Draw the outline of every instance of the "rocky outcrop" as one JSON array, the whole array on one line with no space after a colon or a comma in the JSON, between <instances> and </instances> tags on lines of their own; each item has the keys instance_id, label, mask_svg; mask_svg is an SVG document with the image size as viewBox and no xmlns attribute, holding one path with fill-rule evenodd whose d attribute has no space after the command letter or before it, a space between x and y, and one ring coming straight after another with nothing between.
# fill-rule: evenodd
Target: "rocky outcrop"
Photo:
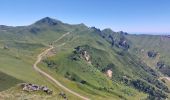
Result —
<instances>
[{"instance_id":1,"label":"rocky outcrop","mask_svg":"<svg viewBox=\"0 0 170 100\"><path fill-rule=\"evenodd\" d=\"M88 51L88 46L79 46L75 48L74 55L71 56L71 59L74 60L83 59L90 64L91 64L91 59L90 55ZM86 47L87 47L87 48L86 49Z\"/></svg>"},{"instance_id":2,"label":"rocky outcrop","mask_svg":"<svg viewBox=\"0 0 170 100\"><path fill-rule=\"evenodd\" d=\"M118 44L119 44L119 47L121 47L125 49L129 49L130 47L130 46L125 38L121 37L123 38L120 38L120 40Z\"/></svg>"},{"instance_id":3,"label":"rocky outcrop","mask_svg":"<svg viewBox=\"0 0 170 100\"><path fill-rule=\"evenodd\" d=\"M25 91L29 92L38 91L42 91L48 94L52 94L54 92L51 90L46 86L40 86L35 84L27 83L22 83L21 86L24 92Z\"/></svg>"},{"instance_id":4,"label":"rocky outcrop","mask_svg":"<svg viewBox=\"0 0 170 100\"><path fill-rule=\"evenodd\" d=\"M87 51L83 51L82 54L83 58L89 63L92 62L90 60L90 56Z\"/></svg>"},{"instance_id":5,"label":"rocky outcrop","mask_svg":"<svg viewBox=\"0 0 170 100\"><path fill-rule=\"evenodd\" d=\"M128 33L126 32L120 31L117 33L124 35L128 35Z\"/></svg>"},{"instance_id":6,"label":"rocky outcrop","mask_svg":"<svg viewBox=\"0 0 170 100\"><path fill-rule=\"evenodd\" d=\"M64 100L68 100L66 94L63 92L59 93L59 97L60 95Z\"/></svg>"},{"instance_id":7,"label":"rocky outcrop","mask_svg":"<svg viewBox=\"0 0 170 100\"><path fill-rule=\"evenodd\" d=\"M160 69L167 66L165 64L163 61L159 61L158 63L157 61L157 68Z\"/></svg>"},{"instance_id":8,"label":"rocky outcrop","mask_svg":"<svg viewBox=\"0 0 170 100\"><path fill-rule=\"evenodd\" d=\"M158 53L153 50L152 51L148 51L147 55L148 53L148 57L153 58L155 58L156 57Z\"/></svg>"},{"instance_id":9,"label":"rocky outcrop","mask_svg":"<svg viewBox=\"0 0 170 100\"><path fill-rule=\"evenodd\" d=\"M106 75L110 78L112 78L112 73L113 73L111 69L110 69L106 71Z\"/></svg>"}]
</instances>

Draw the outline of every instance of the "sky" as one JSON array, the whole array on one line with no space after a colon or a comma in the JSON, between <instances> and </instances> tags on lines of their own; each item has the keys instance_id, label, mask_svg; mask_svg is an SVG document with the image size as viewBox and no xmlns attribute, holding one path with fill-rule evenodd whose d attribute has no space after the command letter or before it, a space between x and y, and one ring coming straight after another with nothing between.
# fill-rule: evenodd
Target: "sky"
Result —
<instances>
[{"instance_id":1,"label":"sky","mask_svg":"<svg viewBox=\"0 0 170 100\"><path fill-rule=\"evenodd\" d=\"M90 26L94 26L98 28L104 29L105 28L110 28L115 31L124 31L134 33L159 33L163 34L170 33L170 0L0 0L0 25L18 26L27 25L31 24L40 19L47 16L53 18L60 20L66 23L75 24L83 23L90 27Z\"/></svg>"}]
</instances>

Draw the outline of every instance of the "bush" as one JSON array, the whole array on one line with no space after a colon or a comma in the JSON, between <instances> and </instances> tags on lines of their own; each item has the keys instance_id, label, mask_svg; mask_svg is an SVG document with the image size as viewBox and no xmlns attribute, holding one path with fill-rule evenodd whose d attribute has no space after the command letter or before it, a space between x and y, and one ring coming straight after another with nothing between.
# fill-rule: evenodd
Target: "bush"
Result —
<instances>
[{"instance_id":1,"label":"bush","mask_svg":"<svg viewBox=\"0 0 170 100\"><path fill-rule=\"evenodd\" d=\"M51 60L46 60L48 59L42 61L47 64L48 67L53 68L57 65L56 64L55 61Z\"/></svg>"},{"instance_id":2,"label":"bush","mask_svg":"<svg viewBox=\"0 0 170 100\"><path fill-rule=\"evenodd\" d=\"M157 67L160 69L166 66L164 62L163 61L159 61L158 63L157 61Z\"/></svg>"},{"instance_id":3,"label":"bush","mask_svg":"<svg viewBox=\"0 0 170 100\"><path fill-rule=\"evenodd\" d=\"M158 98L159 100L164 99L168 98L167 97L167 95L161 91L152 86L145 82L141 80L137 79L138 80L133 80L131 81L131 85L137 89L146 93L148 93L150 98Z\"/></svg>"},{"instance_id":4,"label":"bush","mask_svg":"<svg viewBox=\"0 0 170 100\"><path fill-rule=\"evenodd\" d=\"M81 79L80 83L84 84L88 83L86 81L82 80Z\"/></svg>"}]
</instances>

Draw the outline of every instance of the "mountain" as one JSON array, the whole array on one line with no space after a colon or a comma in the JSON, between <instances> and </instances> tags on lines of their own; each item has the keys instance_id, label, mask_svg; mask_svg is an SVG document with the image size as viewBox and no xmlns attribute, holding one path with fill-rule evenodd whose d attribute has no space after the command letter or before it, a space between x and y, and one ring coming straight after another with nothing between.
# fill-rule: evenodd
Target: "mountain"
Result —
<instances>
[{"instance_id":1,"label":"mountain","mask_svg":"<svg viewBox=\"0 0 170 100\"><path fill-rule=\"evenodd\" d=\"M46 17L42 19L34 23L34 24L39 25L46 24L47 25L54 26L60 24L62 24L62 22L58 20L53 19L49 17Z\"/></svg>"},{"instance_id":2,"label":"mountain","mask_svg":"<svg viewBox=\"0 0 170 100\"><path fill-rule=\"evenodd\" d=\"M119 99L128 100L160 100L169 99L170 92L169 88L170 84L168 80L169 74L169 49L169 37L160 35L136 35L121 31L117 32L114 31L109 28L102 30L95 27L89 27L83 24L79 24L71 25L48 17L46 17L28 26L18 26L16 27L0 25L0 65L1 63L0 72L4 74L0 75L0 79L4 79L5 75L7 79L14 80L13 84L9 84L8 80L3 82L5 83L1 87L7 87L5 88L0 88L0 98L5 99L13 98L14 99L29 98L33 99L35 98L40 99L40 98L52 100L57 98L61 99L65 97L72 100L79 100L79 97L58 85L54 84L45 77L34 70L32 66L37 59L37 55L50 46L54 46L54 49L50 50L38 65L39 68L48 74L67 88L85 97L96 100L101 100L105 99L112 100L121 100ZM30 92L32 93L23 92L21 87L18 84L23 82L47 86L53 90L53 95L48 95L40 92Z\"/></svg>"}]
</instances>

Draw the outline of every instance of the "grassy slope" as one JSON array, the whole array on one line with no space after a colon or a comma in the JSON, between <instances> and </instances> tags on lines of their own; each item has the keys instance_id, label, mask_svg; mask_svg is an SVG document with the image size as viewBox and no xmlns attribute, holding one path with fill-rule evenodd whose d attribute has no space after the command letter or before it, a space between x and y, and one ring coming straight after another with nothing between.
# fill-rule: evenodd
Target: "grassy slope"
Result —
<instances>
[{"instance_id":1,"label":"grassy slope","mask_svg":"<svg viewBox=\"0 0 170 100\"><path fill-rule=\"evenodd\" d=\"M11 87L16 85L17 84L21 82L24 82L22 81L17 79L4 73L0 72L0 84L1 82L0 87L1 87L0 90L1 91L11 88Z\"/></svg>"},{"instance_id":2,"label":"grassy slope","mask_svg":"<svg viewBox=\"0 0 170 100\"><path fill-rule=\"evenodd\" d=\"M154 69L157 70L159 69L156 69L157 63L157 62L162 61L166 63L164 64L170 65L170 59L169 61L170 55L169 50L170 52L170 46L169 41L170 43L170 38L164 36L158 35L159 36L151 35L128 35L127 37L131 42L133 45L133 46L130 51L130 52L135 54L145 63ZM148 51L150 51L153 50L159 53L156 57L157 58L149 58L147 54ZM170 88L169 83L166 79L165 83L167 84L168 88Z\"/></svg>"},{"instance_id":3,"label":"grassy slope","mask_svg":"<svg viewBox=\"0 0 170 100\"><path fill-rule=\"evenodd\" d=\"M138 55L142 58L144 58L144 62L145 61L152 66L155 66L155 62L159 60L162 60L169 64L170 64L169 60L170 56L170 52L169 54L170 48L170 43L169 45L170 40L169 38L162 36L142 35L128 35L127 37L133 44L134 45L132 49L134 50L131 52L135 52L133 51L137 52ZM158 52L159 54L160 52L160 56L156 59L149 59L146 54L147 54L148 50L149 52L150 50L154 50ZM143 48L144 52L141 52L141 51Z\"/></svg>"},{"instance_id":4,"label":"grassy slope","mask_svg":"<svg viewBox=\"0 0 170 100\"><path fill-rule=\"evenodd\" d=\"M25 82L36 83L34 84L46 85L49 87L54 90L54 95L51 97L55 98L61 91L65 91L63 90L57 86L54 85L50 83L46 80L38 73L33 70L32 66L35 60L36 60L36 56L44 49L46 48L45 46L40 43L35 43L34 41L29 43L24 41L12 41L4 40L0 42L0 61L1 65L0 70L1 71L16 78ZM9 91L5 91L5 92L1 94L6 94L6 97L3 98L9 98L9 93L10 95L12 91L13 93L14 94L12 99L17 99L15 95L19 95L14 93L17 93L13 91L15 91L17 90L13 89ZM57 39L60 35L62 33L55 33L55 39ZM9 46L9 50L3 48L4 44ZM76 97L68 93L69 98L76 98ZM10 81L6 81L6 84L4 83L2 87L2 89ZM45 97L46 97L46 95L40 95L36 98ZM25 98L28 98L30 96L25 96ZM18 94L21 95L21 94L22 93Z\"/></svg>"},{"instance_id":5,"label":"grassy slope","mask_svg":"<svg viewBox=\"0 0 170 100\"><path fill-rule=\"evenodd\" d=\"M58 76L63 77L68 73L74 78L75 83L73 82L76 86L65 84L70 82L63 79L62 78L61 82L70 88L71 88L76 91L80 92L91 97L91 98L102 97L102 96L109 99L109 97L116 98L116 97L129 99L133 96L129 96L132 94L135 99L139 99L140 95L144 95L134 90L130 87L126 87L117 80L121 80L125 75L127 77L134 82L139 79L146 83L146 86L149 85L149 87L154 87L158 93L159 88L158 90L157 86L158 84L162 84L163 83L157 81L157 80L158 77L151 74L156 74L155 72L148 68L145 64L141 63L139 59L134 55L128 54L130 53L125 52L123 56L118 55L117 52L122 52L122 50L117 48L111 48L110 44L107 42L93 31L88 29L87 30L85 29L86 30L73 32L67 39L61 40L61 42L57 43L57 45L65 41L66 45L62 48L58 48L56 49L57 55L53 57L47 59L48 61L53 62L55 63L54 68L50 69L49 68L49 73L51 73L55 78L60 79ZM87 45L91 47L86 49L94 59L98 58L102 59L96 61L99 62L100 67L96 69L95 65L91 65L87 64L87 62L81 60L76 62L73 61L69 58L72 54L75 47L80 46L84 46L82 45ZM113 69L113 79L111 79L115 82L112 84L112 83L108 78L108 81L106 77L102 72L101 74L101 69L105 67L112 62L115 66ZM82 80L87 82L88 83L84 85L80 84L81 79ZM86 90L86 94L81 91L79 86L83 86L83 90ZM95 97L88 94L87 93L95 93ZM46 67L42 67L44 70L48 71ZM92 91L87 91L88 90L84 88L88 88ZM112 96L110 95L111 94L106 91L112 92ZM160 86L161 88L165 86L164 85ZM55 72L57 72L57 77L55 74ZM135 91L137 92L136 95L134 91ZM43 64L42 66L47 66ZM77 84L78 86L79 88L77 88ZM156 83L153 81L156 81ZM124 92L127 91L129 92Z\"/></svg>"},{"instance_id":6,"label":"grassy slope","mask_svg":"<svg viewBox=\"0 0 170 100\"><path fill-rule=\"evenodd\" d=\"M71 54L75 47L82 45L86 45L87 44L102 51L97 53L101 55L101 56L107 54L107 52L111 52L112 51L112 55L115 55L115 53L111 50L107 48L110 48L109 43L104 40L97 35L92 33L89 31L85 30L77 33L72 33L68 38L60 41L66 41L66 45L65 46L60 48L56 48L57 55L48 59L49 60L54 60L57 64L56 69L48 69L42 62L42 68L53 76L68 87L78 92L88 96L92 98L96 98L101 99L105 98L110 99L117 98L138 99L141 97L145 97L147 96L137 91L117 82L114 83L96 68L94 66L90 65L83 61L79 62L74 62L69 59L69 55ZM78 77L78 79L82 79L88 82L91 85L83 85L79 83L73 82L65 78L62 77L64 77L66 72L72 73ZM110 55L105 61L106 61L106 63L114 61L115 62L119 62L115 57ZM110 91L112 93L106 92L106 90L98 90L98 88L104 88L104 87ZM99 41L104 45L99 45L97 41ZM121 71L121 64L119 67ZM132 93L133 97L129 95ZM58 44L61 42L59 41L60 42L56 44ZM54 72L56 71L57 73Z\"/></svg>"},{"instance_id":7,"label":"grassy slope","mask_svg":"<svg viewBox=\"0 0 170 100\"><path fill-rule=\"evenodd\" d=\"M94 99L105 99L103 98L112 99L120 99L120 98L132 100L133 99L146 98L147 95L134 89L134 88L127 86L119 81L123 76L127 76L131 79L138 79L153 76L143 70L136 58L131 55L127 54L123 56L118 55L117 52L121 52L121 49L115 48L113 49L107 41L102 38L95 32L84 26L83 24L77 25L60 24L56 26L50 26L42 24L41 26L33 25L26 27L18 27L9 29L9 31L0 31L0 61L1 65L0 70L1 71L23 81L28 82L39 84L46 85L53 89L55 92L53 96L49 97L45 95L41 95L37 94L37 98L44 97L50 99L56 99L58 93L64 90L50 83L33 70L32 65L36 59L36 55L43 50L44 47L50 43L55 40L65 32L71 32L72 34L65 38L55 44L56 46L64 42L67 44L65 46L56 48L57 55L47 59L57 62L55 68L48 68L45 63L41 63L40 66L42 69L53 76L67 87L77 92ZM95 65L91 65L87 64L84 60L77 61L73 61L69 58L73 53L75 47L80 46L87 45L91 47L90 52L92 57L96 58L100 58L103 60L101 61L96 60L101 63L100 68L96 68ZM100 70L105 67L112 62L115 66L113 70L113 77L111 80L104 75ZM2 92L2 94L6 94L10 99L11 95L8 95L14 92L13 99L17 99L21 97L16 93L22 94L17 87L6 91ZM72 81L64 77L68 71L70 73L75 77L76 81ZM65 91L69 99L79 99L70 94ZM31 95L24 94L26 98L36 98ZM152 37L155 41L160 39L154 36L150 36L148 40ZM38 31L29 32L30 28L38 29ZM2 49L4 45L9 46L9 50ZM84 80L89 84L81 84L80 81ZM145 43L141 44L137 44L134 46L142 45L143 47ZM133 41L137 43L141 43L141 41ZM150 44L154 43L152 40ZM166 41L165 46L168 45ZM158 48L154 46L151 48ZM147 37L141 38L146 39ZM144 47L149 48L150 46ZM132 37L128 37L129 39Z\"/></svg>"},{"instance_id":8,"label":"grassy slope","mask_svg":"<svg viewBox=\"0 0 170 100\"><path fill-rule=\"evenodd\" d=\"M48 98L53 99L57 98L61 98L57 95L62 91L64 91L64 90L57 86L56 86L45 79L38 73L33 70L32 66L37 57L36 57L40 52L46 48L46 45L57 39L63 34L68 31L72 31L72 27L78 27L75 25L71 26L67 24L59 24L56 26L52 26L52 27L47 24L42 23L38 25L34 24L29 26L19 27L9 27L5 26L5 28L0 28L0 65L1 63L0 71L1 71L16 78L25 82L28 82L37 84L42 85L46 85L52 89L54 90L54 95ZM18 89L14 88L0 93L1 95L1 96L5 96L4 98L8 99L12 96L10 94L12 93L13 95L11 99L16 99L20 98L15 96L18 95L16 96L23 94L21 93L17 94L16 90ZM78 98L73 95L66 92L67 96L72 99L75 99ZM39 98L46 97L46 95L40 95ZM10 49L4 49L4 46L6 46ZM29 31L33 29L35 31ZM27 96L24 97L27 98ZM7 94L5 95L2 94ZM33 96L32 99L34 98Z\"/></svg>"}]
</instances>

